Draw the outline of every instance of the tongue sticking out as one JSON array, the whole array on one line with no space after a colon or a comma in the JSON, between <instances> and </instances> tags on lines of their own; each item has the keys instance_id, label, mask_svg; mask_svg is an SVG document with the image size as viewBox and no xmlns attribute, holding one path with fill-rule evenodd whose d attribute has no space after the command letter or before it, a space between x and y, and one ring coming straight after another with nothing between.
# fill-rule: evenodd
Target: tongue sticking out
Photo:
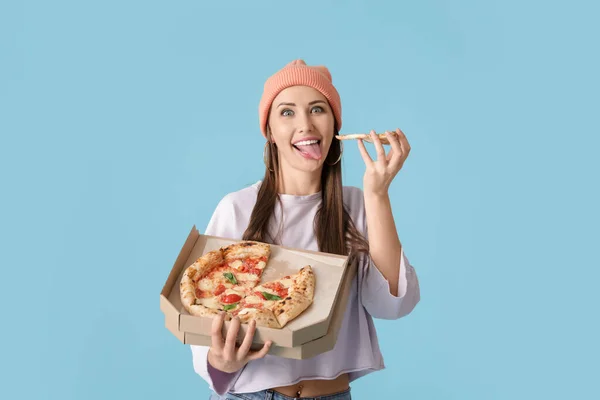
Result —
<instances>
[{"instance_id":1,"label":"tongue sticking out","mask_svg":"<svg viewBox=\"0 0 600 400\"><path fill-rule=\"evenodd\" d=\"M298 145L296 146L302 154L306 157L318 160L320 159L322 155L320 145L317 143L313 144L307 145Z\"/></svg>"}]
</instances>

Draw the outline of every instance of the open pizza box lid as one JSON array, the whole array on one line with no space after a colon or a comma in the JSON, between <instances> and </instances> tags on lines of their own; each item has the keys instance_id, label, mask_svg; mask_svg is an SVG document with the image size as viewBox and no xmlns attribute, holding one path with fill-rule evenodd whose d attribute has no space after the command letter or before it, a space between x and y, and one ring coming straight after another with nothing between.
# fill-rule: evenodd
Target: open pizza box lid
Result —
<instances>
[{"instance_id":1,"label":"open pizza box lid","mask_svg":"<svg viewBox=\"0 0 600 400\"><path fill-rule=\"evenodd\" d=\"M355 265L349 265L347 256L287 248L282 246L271 245L271 255L260 282L267 282L295 273L306 264L311 265L315 275L316 284L313 302L304 312L280 329L257 326L255 331L252 349L259 349L268 339L273 342L268 354L289 358L305 359L333 349L346 307L347 300L356 271ZM184 344L210 346L211 342L210 332L213 318L193 316L189 314L181 304L179 286L184 270L199 257L208 252L236 242L236 240L200 234L194 225L176 260L160 295L160 308L164 315L166 328ZM238 336L238 342L242 341L248 326L242 323ZM231 322L225 320L223 332L224 338Z\"/></svg>"}]
</instances>

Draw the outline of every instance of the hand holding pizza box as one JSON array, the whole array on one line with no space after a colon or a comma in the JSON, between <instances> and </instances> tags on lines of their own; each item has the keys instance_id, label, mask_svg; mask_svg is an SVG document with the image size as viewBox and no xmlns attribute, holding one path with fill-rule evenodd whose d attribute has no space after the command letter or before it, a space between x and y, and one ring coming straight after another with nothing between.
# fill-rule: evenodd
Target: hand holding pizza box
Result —
<instances>
[{"instance_id":1,"label":"hand holding pizza box","mask_svg":"<svg viewBox=\"0 0 600 400\"><path fill-rule=\"evenodd\" d=\"M223 372L232 373L238 371L251 360L255 360L263 357L268 353L272 343L268 340L259 350L251 351L256 325L256 320L251 320L242 342L238 347L237 341L240 325L240 320L234 318L224 338L223 335L223 324L226 313L222 311L218 315L213 317L213 322L211 332L211 345L207 357L209 363L215 368Z\"/></svg>"}]
</instances>

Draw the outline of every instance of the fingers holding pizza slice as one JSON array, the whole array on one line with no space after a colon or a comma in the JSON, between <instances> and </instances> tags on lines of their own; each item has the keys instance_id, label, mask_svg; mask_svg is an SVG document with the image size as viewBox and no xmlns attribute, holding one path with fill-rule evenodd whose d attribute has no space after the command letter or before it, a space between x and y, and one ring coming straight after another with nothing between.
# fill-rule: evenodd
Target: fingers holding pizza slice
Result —
<instances>
[{"instance_id":1,"label":"fingers holding pizza slice","mask_svg":"<svg viewBox=\"0 0 600 400\"><path fill-rule=\"evenodd\" d=\"M193 316L214 316L223 311L227 312L224 319L228 320L237 315L243 324L255 319L258 326L265 326L273 328L282 328L309 307L314 298L315 277L311 267L307 265L293 275L259 285L261 277L270 257L270 248L268 244L250 241L243 241L208 253L199 258L185 270L180 286L180 293L183 306Z\"/></svg>"}]
</instances>

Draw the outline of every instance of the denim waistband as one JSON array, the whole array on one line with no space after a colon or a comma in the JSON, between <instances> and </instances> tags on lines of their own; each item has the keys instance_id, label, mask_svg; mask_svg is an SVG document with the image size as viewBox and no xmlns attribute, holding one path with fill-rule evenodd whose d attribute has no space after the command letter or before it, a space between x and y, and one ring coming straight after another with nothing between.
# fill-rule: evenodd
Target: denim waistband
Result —
<instances>
[{"instance_id":1,"label":"denim waistband","mask_svg":"<svg viewBox=\"0 0 600 400\"><path fill-rule=\"evenodd\" d=\"M349 388L343 391L331 394L321 396L309 397L292 397L282 394L271 389L269 389L251 393L228 393L224 396L220 397L213 393L209 400L351 400L351 389Z\"/></svg>"}]
</instances>

